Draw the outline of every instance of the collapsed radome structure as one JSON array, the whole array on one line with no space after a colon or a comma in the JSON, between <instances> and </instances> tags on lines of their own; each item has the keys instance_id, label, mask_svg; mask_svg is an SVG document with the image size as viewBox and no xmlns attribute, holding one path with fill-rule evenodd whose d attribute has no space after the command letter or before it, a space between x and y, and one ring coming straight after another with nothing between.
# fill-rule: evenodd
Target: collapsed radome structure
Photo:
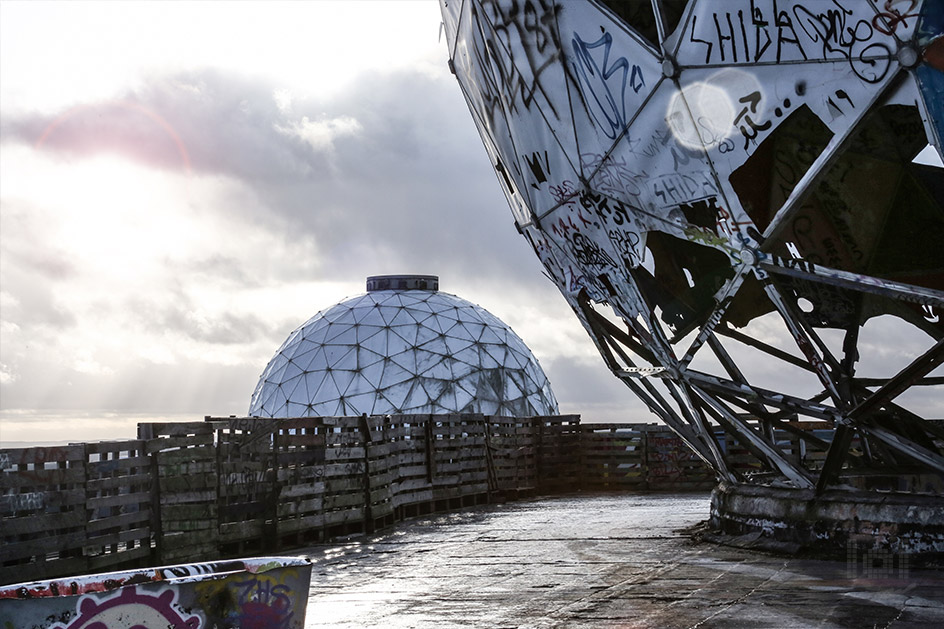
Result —
<instances>
[{"instance_id":1,"label":"collapsed radome structure","mask_svg":"<svg viewBox=\"0 0 944 629\"><path fill-rule=\"evenodd\" d=\"M439 278L425 275L370 276L367 280L367 293L349 298L320 312L291 333L264 370L250 402L249 416L284 417L479 413L489 415L520 417L558 415L558 406L544 372L527 346L507 325L486 310L459 297L439 291Z\"/></svg>"},{"instance_id":2,"label":"collapsed radome structure","mask_svg":"<svg viewBox=\"0 0 944 629\"><path fill-rule=\"evenodd\" d=\"M944 427L928 414L944 415L944 379L936 372L944 353L944 170L915 160L921 151L939 164L944 133L944 3L918 0L733 0L722 2L671 0L440 0L452 67L521 232L594 341L610 369L716 471L722 482L714 494L712 520L727 532L768 536L795 544L845 544L862 538L895 549L944 551ZM752 452L758 465L735 470L711 432L718 425ZM902 340L924 347L895 363L889 343ZM784 447L782 430L800 436L801 452ZM812 465L805 452L823 453ZM910 410L909 398L925 410Z\"/></svg>"}]
</instances>

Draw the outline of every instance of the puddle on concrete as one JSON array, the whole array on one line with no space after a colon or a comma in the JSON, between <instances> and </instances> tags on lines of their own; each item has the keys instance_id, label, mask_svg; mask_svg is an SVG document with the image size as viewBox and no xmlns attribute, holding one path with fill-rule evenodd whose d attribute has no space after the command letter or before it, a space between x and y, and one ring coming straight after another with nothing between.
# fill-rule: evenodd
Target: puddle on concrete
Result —
<instances>
[{"instance_id":1,"label":"puddle on concrete","mask_svg":"<svg viewBox=\"0 0 944 629\"><path fill-rule=\"evenodd\" d=\"M469 508L464 512L416 519L380 533L307 549L315 560L307 617L307 628L356 629L364 627L449 629L455 627L599 628L816 627L913 627L944 626L944 572L917 570L865 579L859 567L842 562L792 558L692 541L682 530L707 518L710 498L706 493L662 495L581 495Z\"/></svg>"}]
</instances>

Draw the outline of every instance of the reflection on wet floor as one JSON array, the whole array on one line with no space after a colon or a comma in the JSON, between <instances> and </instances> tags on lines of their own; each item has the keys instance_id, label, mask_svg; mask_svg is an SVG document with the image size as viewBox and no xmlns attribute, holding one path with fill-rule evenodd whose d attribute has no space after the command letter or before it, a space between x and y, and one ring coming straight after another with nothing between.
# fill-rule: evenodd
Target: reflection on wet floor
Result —
<instances>
[{"instance_id":1,"label":"reflection on wet floor","mask_svg":"<svg viewBox=\"0 0 944 629\"><path fill-rule=\"evenodd\" d=\"M414 520L378 534L307 549L314 561L306 627L332 628L573 627L944 627L944 572L890 564L865 569L859 563L788 557L694 542L682 530L707 518L708 494L625 495L582 495L487 506Z\"/></svg>"}]
</instances>

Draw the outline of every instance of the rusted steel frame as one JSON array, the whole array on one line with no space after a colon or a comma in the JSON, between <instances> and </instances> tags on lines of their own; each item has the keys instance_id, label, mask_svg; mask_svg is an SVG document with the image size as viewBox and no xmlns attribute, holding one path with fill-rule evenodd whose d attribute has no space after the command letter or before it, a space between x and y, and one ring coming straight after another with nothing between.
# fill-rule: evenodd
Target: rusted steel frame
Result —
<instances>
[{"instance_id":1,"label":"rusted steel frame","mask_svg":"<svg viewBox=\"0 0 944 629\"><path fill-rule=\"evenodd\" d=\"M655 412L687 442L700 458L730 480L734 480L727 468L713 435L705 434L704 426L690 426L686 419L680 416L668 404L663 395L644 377L638 382L633 378L625 378L617 375L648 407ZM627 365L634 366L633 361L611 336L607 335L605 331L599 329L598 324L604 321L617 331L623 332L591 310L594 317L587 317L593 333L598 335L599 344L603 347L614 365L616 361L610 352L614 350ZM706 446L707 451L700 446ZM696 417L691 421L697 421Z\"/></svg>"},{"instance_id":2,"label":"rusted steel frame","mask_svg":"<svg viewBox=\"0 0 944 629\"><path fill-rule=\"evenodd\" d=\"M940 439L944 440L944 425L939 425L927 420L903 407L898 405L893 402L886 401L883 405L884 408L895 415L897 419L908 423L916 428L932 434ZM863 398L872 395L872 391L863 388Z\"/></svg>"},{"instance_id":3,"label":"rusted steel frame","mask_svg":"<svg viewBox=\"0 0 944 629\"><path fill-rule=\"evenodd\" d=\"M782 393L771 391L752 385L745 385L726 381L712 375L688 369L685 376L699 386L708 390L740 396L747 400L752 399L757 399L764 404L789 410L804 415L832 421L839 417L839 412L834 408L825 406Z\"/></svg>"},{"instance_id":4,"label":"rusted steel frame","mask_svg":"<svg viewBox=\"0 0 944 629\"><path fill-rule=\"evenodd\" d=\"M670 413L663 418L679 435L686 439L690 446L710 465L713 458L716 471L730 480L735 480L725 462L712 433L702 424L700 415L691 405L691 401L683 398L675 389L672 380L664 380L664 385L683 414L680 418L674 409L668 408ZM592 314L593 320L622 340L632 340L631 349L638 344L626 333L591 309L587 308ZM663 405L667 406L663 396L643 377L642 382L653 397L660 400ZM633 361L614 343L613 348L628 365L633 365ZM655 326L664 343L663 347L671 349L656 321ZM654 315L650 309L650 325L653 325ZM709 449L707 453L699 447L699 442ZM644 331L636 329L637 335L645 336ZM636 321L624 316L624 320L629 319L628 324ZM642 295L636 292L637 299L642 300ZM639 302L649 307L644 300ZM653 362L658 362L653 355Z\"/></svg>"},{"instance_id":5,"label":"rusted steel frame","mask_svg":"<svg viewBox=\"0 0 944 629\"><path fill-rule=\"evenodd\" d=\"M651 305L649 304L633 282L629 282L627 286L638 303L643 305L645 312L640 313L644 318L649 329L643 328L637 318L624 311L621 304L617 303L616 307L624 322L638 334L641 339L648 342L651 346L649 350L656 357L656 361L660 366L665 367L676 373L678 363L671 344L663 331Z\"/></svg>"},{"instance_id":6,"label":"rusted steel frame","mask_svg":"<svg viewBox=\"0 0 944 629\"><path fill-rule=\"evenodd\" d=\"M855 384L862 387L879 387L884 385L892 379L889 378L857 377L853 379ZM911 387L918 386L939 386L944 385L944 376L928 376L918 379L911 383Z\"/></svg>"},{"instance_id":7,"label":"rusted steel frame","mask_svg":"<svg viewBox=\"0 0 944 629\"><path fill-rule=\"evenodd\" d=\"M580 315L585 322L589 332L609 369L615 372L620 368L608 345L605 341L607 337L606 333L602 330L597 318L601 318L586 302L586 297L581 293L576 300Z\"/></svg>"},{"instance_id":8,"label":"rusted steel frame","mask_svg":"<svg viewBox=\"0 0 944 629\"><path fill-rule=\"evenodd\" d=\"M846 415L846 421L856 423L864 439L869 436L879 439L882 443L911 458L935 467L934 461L939 459L944 465L944 458L925 449L888 430L872 425L868 422L856 422L857 418L864 417L908 388L913 380L922 377L935 368L944 357L944 338L936 343L933 347L890 380L881 388L859 404ZM849 447L853 435L852 428L844 422L836 427L836 432L817 482L817 493L822 493L838 474L849 452Z\"/></svg>"},{"instance_id":9,"label":"rusted steel frame","mask_svg":"<svg viewBox=\"0 0 944 629\"><path fill-rule=\"evenodd\" d=\"M688 388L687 384L684 386L680 384L676 400L680 399L685 403L679 402L681 407L691 418L692 427L697 434L696 441L699 437L702 443L709 450L711 457L715 462L715 469L718 474L731 481L736 481L736 477L730 470L712 431L704 417L703 413L694 402ZM672 387L676 383L665 381L666 387L675 395Z\"/></svg>"},{"instance_id":10,"label":"rusted steel frame","mask_svg":"<svg viewBox=\"0 0 944 629\"><path fill-rule=\"evenodd\" d=\"M683 438L687 429L684 419L678 416L661 395L644 377L641 384L634 379L619 377L620 366L613 354L614 350L627 366L633 367L634 363L613 337L619 334L619 340L625 342L632 350L643 349L634 339L591 308L582 292L577 299L578 306L590 329L589 331L609 368L643 401L650 410L660 416L667 425L672 426ZM711 465L709 453L703 452L695 444L690 445L707 464ZM693 433L687 441L692 442ZM653 356L651 362L656 362Z\"/></svg>"},{"instance_id":11,"label":"rusted steel frame","mask_svg":"<svg viewBox=\"0 0 944 629\"><path fill-rule=\"evenodd\" d=\"M773 414L767 413L765 417L758 413L758 405L752 402L748 402L729 392L715 392L714 394L731 404L740 408L747 412L757 415L763 421L768 422L774 427L783 430L800 438L824 452L828 450L830 443L817 437L809 432L791 425L787 422Z\"/></svg>"},{"instance_id":12,"label":"rusted steel frame","mask_svg":"<svg viewBox=\"0 0 944 629\"><path fill-rule=\"evenodd\" d=\"M640 291L633 275L634 280L625 285L630 294L629 297L638 304L644 305L644 312L638 313L644 318L649 330L650 342L658 354L663 354L663 359L659 362L663 367L670 368L673 372L677 372L678 366L678 360L674 353L672 345L661 326L660 322L655 314L654 308ZM615 307L627 325L635 329L642 339L645 335L640 332L637 318L624 310L621 303L616 302Z\"/></svg>"},{"instance_id":13,"label":"rusted steel frame","mask_svg":"<svg viewBox=\"0 0 944 629\"><path fill-rule=\"evenodd\" d=\"M894 433L878 426L867 425L861 427L861 430L878 439L890 448L939 472L944 474L944 457L909 441Z\"/></svg>"},{"instance_id":14,"label":"rusted steel frame","mask_svg":"<svg viewBox=\"0 0 944 629\"><path fill-rule=\"evenodd\" d=\"M728 281L721 291L716 307L706 321L684 356L680 361L680 365L684 368L691 362L695 354L713 334L714 329L719 325L727 310L733 302L735 295L743 283L748 271L747 265L741 264L738 268L735 276Z\"/></svg>"},{"instance_id":15,"label":"rusted steel frame","mask_svg":"<svg viewBox=\"0 0 944 629\"><path fill-rule=\"evenodd\" d=\"M761 460L767 462L771 469L776 469L800 488L814 488L808 472L785 459L781 451L754 430L732 412L714 396L704 391L697 386L691 385L692 390L706 403L717 412L716 418L725 425L728 429L741 439L742 444L750 449Z\"/></svg>"},{"instance_id":16,"label":"rusted steel frame","mask_svg":"<svg viewBox=\"0 0 944 629\"><path fill-rule=\"evenodd\" d=\"M854 431L851 427L845 424L837 424L833 438L829 447L823 467L820 472L816 485L817 496L822 493L838 474L848 454Z\"/></svg>"},{"instance_id":17,"label":"rusted steel frame","mask_svg":"<svg viewBox=\"0 0 944 629\"><path fill-rule=\"evenodd\" d=\"M925 376L944 362L944 337L935 343L930 349L891 379L869 397L861 402L848 413L847 417L852 420L862 417L875 410L904 392L916 380Z\"/></svg>"},{"instance_id":18,"label":"rusted steel frame","mask_svg":"<svg viewBox=\"0 0 944 629\"><path fill-rule=\"evenodd\" d=\"M715 334L712 332L707 338L711 348L719 360L731 379L738 382L749 386L746 378L743 374Z\"/></svg>"},{"instance_id":19,"label":"rusted steel frame","mask_svg":"<svg viewBox=\"0 0 944 629\"><path fill-rule=\"evenodd\" d=\"M806 357L818 378L832 398L837 407L843 407L843 401L822 358L817 353L804 329L797 323L793 310L781 294L769 277L761 277L764 289L774 306L780 314L788 330L802 352Z\"/></svg>"},{"instance_id":20,"label":"rusted steel frame","mask_svg":"<svg viewBox=\"0 0 944 629\"><path fill-rule=\"evenodd\" d=\"M600 328L605 334L614 338L625 345L631 350L645 360L653 364L657 364L658 362L654 354L632 336L598 313L587 304L582 302L578 297L578 302L585 317L591 324Z\"/></svg>"},{"instance_id":21,"label":"rusted steel frame","mask_svg":"<svg viewBox=\"0 0 944 629\"><path fill-rule=\"evenodd\" d=\"M716 336L712 334L709 338L709 342L717 357L731 378L733 382L749 387L751 386L747 380ZM786 426L779 415L792 414L788 409L777 413L771 413L761 404L745 399L739 406L752 413L762 420L781 423L781 427ZM805 431L791 427L788 430L796 430L801 433ZM825 446L829 444L822 441Z\"/></svg>"},{"instance_id":22,"label":"rusted steel frame","mask_svg":"<svg viewBox=\"0 0 944 629\"><path fill-rule=\"evenodd\" d=\"M731 379L736 382L749 386L746 378L737 366L715 334L711 333L708 337L709 344L712 349ZM771 442L775 442L775 436L773 432L775 423L782 428L785 424L776 419L773 414L768 411L764 405L747 401L745 410L752 413L762 421L768 438Z\"/></svg>"},{"instance_id":23,"label":"rusted steel frame","mask_svg":"<svg viewBox=\"0 0 944 629\"><path fill-rule=\"evenodd\" d=\"M764 270L771 273L834 286L859 292L872 294L892 299L925 305L944 307L944 292L928 288L891 281L814 264L805 260L787 260L767 253L772 261L762 260L758 265Z\"/></svg>"},{"instance_id":24,"label":"rusted steel frame","mask_svg":"<svg viewBox=\"0 0 944 629\"><path fill-rule=\"evenodd\" d=\"M641 379L643 387L633 378L624 378L619 375L620 368L612 352L615 351L628 366L633 367L634 363L621 347L617 345L615 340L591 322L594 332L597 336L598 343L604 355L604 360L615 374L644 402L649 409L657 413L668 425L674 420L681 422L681 418L676 417L673 409L667 405L662 397L645 378Z\"/></svg>"},{"instance_id":25,"label":"rusted steel frame","mask_svg":"<svg viewBox=\"0 0 944 629\"><path fill-rule=\"evenodd\" d=\"M854 118L845 131L837 136L833 136L796 185L789 196L771 220L763 234L764 241L768 241L777 234L786 221L799 206L802 200L839 157L842 149L851 141L863 120L872 112L874 106L883 99L898 85L902 77L906 76L906 72L901 70L897 72L891 72L865 105L858 109Z\"/></svg>"},{"instance_id":26,"label":"rusted steel frame","mask_svg":"<svg viewBox=\"0 0 944 629\"><path fill-rule=\"evenodd\" d=\"M804 313L794 304L792 300L783 298L783 288L776 280L768 279L776 290L792 320L797 322L805 334L819 350L822 358L833 371L829 374L829 378L835 387L837 392L846 405L850 401L842 393L838 382L836 382L832 374L843 370L840 360L834 356L832 352L813 327L808 321Z\"/></svg>"},{"instance_id":27,"label":"rusted steel frame","mask_svg":"<svg viewBox=\"0 0 944 629\"><path fill-rule=\"evenodd\" d=\"M667 52L662 46L666 36L662 4L661 0L652 0L651 3L655 19L655 26L656 24L658 42L656 42L660 51L664 54Z\"/></svg>"},{"instance_id":28,"label":"rusted steel frame","mask_svg":"<svg viewBox=\"0 0 944 629\"><path fill-rule=\"evenodd\" d=\"M757 340L728 326L729 327L718 327L715 332L743 343L790 364L811 372L814 371L809 363L784 351Z\"/></svg>"},{"instance_id":29,"label":"rusted steel frame","mask_svg":"<svg viewBox=\"0 0 944 629\"><path fill-rule=\"evenodd\" d=\"M897 421L910 425L914 429L931 434L944 440L944 427L928 421L905 408L887 400L883 405L886 411L894 414ZM861 435L863 444L867 447L875 448L887 455L892 455L880 441L871 442L865 435ZM870 397L873 393L855 380L851 383L860 399ZM887 382L891 379L883 379L882 384Z\"/></svg>"}]
</instances>

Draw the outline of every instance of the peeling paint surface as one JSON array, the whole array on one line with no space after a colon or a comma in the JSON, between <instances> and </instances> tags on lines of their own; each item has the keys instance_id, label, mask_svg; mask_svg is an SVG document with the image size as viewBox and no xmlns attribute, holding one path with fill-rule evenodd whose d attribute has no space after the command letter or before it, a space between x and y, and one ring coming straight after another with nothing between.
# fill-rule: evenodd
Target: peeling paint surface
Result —
<instances>
[{"instance_id":1,"label":"peeling paint surface","mask_svg":"<svg viewBox=\"0 0 944 629\"><path fill-rule=\"evenodd\" d=\"M0 589L0 629L301 629L305 622L305 603L311 567L306 558L262 557L253 559L187 564L10 585Z\"/></svg>"}]
</instances>

